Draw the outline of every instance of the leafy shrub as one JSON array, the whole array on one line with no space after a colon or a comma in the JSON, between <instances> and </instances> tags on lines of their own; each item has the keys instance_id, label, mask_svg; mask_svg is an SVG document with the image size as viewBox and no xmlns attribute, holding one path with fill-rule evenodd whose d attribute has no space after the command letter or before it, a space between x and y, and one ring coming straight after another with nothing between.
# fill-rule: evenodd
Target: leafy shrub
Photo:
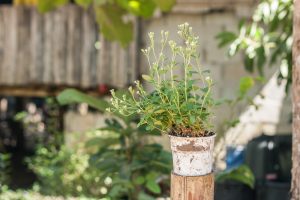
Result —
<instances>
[{"instance_id":1,"label":"leafy shrub","mask_svg":"<svg viewBox=\"0 0 300 200\"><path fill-rule=\"evenodd\" d=\"M260 1L255 10L251 21L245 20L240 23L238 33L231 31L224 31L218 34L217 38L219 41L219 46L222 47L229 44L228 52L229 56L233 56L240 52L242 52L244 56L244 65L246 70L253 73L256 69L262 76L266 68L273 65L279 67L278 80L286 79L287 81L286 89L288 89L292 79L292 42L293 20L293 12L294 8L292 0L277 1L267 0Z\"/></svg>"},{"instance_id":2,"label":"leafy shrub","mask_svg":"<svg viewBox=\"0 0 300 200\"><path fill-rule=\"evenodd\" d=\"M10 156L11 155L7 154L0 153L0 187L4 185L8 184L9 180L9 175L8 177L9 172L10 160Z\"/></svg>"},{"instance_id":3,"label":"leafy shrub","mask_svg":"<svg viewBox=\"0 0 300 200\"><path fill-rule=\"evenodd\" d=\"M238 167L228 171L221 172L216 175L216 181L218 182L222 182L228 180L230 180L240 182L248 186L253 189L254 187L255 182L255 178L253 173L250 168L246 165L242 165Z\"/></svg>"},{"instance_id":4,"label":"leafy shrub","mask_svg":"<svg viewBox=\"0 0 300 200\"><path fill-rule=\"evenodd\" d=\"M79 144L76 150L72 150L62 146L58 151L56 148L39 148L36 155L33 159L29 160L30 166L38 176L42 193L51 195L74 196L82 196L98 198L104 197L108 200L120 199L141 200L150 200L157 196L162 196L168 193L169 175L171 168L171 154L163 149L161 145L153 143L149 144L146 140L147 136L158 134L157 131L146 131L144 126L137 127L137 119L133 117L113 116L105 121L106 126L95 131L92 137L83 145ZM77 102L85 102L103 112L110 105L104 100L88 96L75 90L69 89L61 93L58 97L60 104L67 104Z\"/></svg>"},{"instance_id":5,"label":"leafy shrub","mask_svg":"<svg viewBox=\"0 0 300 200\"><path fill-rule=\"evenodd\" d=\"M29 166L35 173L38 177L38 179L40 186L40 192L47 195L75 196L92 196L97 197L102 195L99 189L104 184L99 181L99 171L90 167L88 161L90 157L89 153L84 152L82 148L78 144L76 151L63 146L58 150L54 147L50 148L41 147L37 149L36 155L32 158L28 158L27 163L28 161Z\"/></svg>"},{"instance_id":6,"label":"leafy shrub","mask_svg":"<svg viewBox=\"0 0 300 200\"><path fill-rule=\"evenodd\" d=\"M113 106L110 110L114 112L119 112L125 116L129 116L133 114L138 114L142 116L138 125L147 125L148 130L158 129L173 135L182 136L206 136L212 134L209 131L212 127L210 120L212 115L211 108L216 104L211 96L213 83L211 78L207 75L208 71L203 71L200 64L200 57L198 54L199 42L199 38L192 33L192 28L186 23L179 26L178 35L183 39L184 45L180 46L174 41L168 39L168 32L161 31L161 47L157 50L154 44L154 33L149 33L151 46L146 49L142 50L147 58L149 66L149 75L143 75L143 79L151 85L154 89L153 93L148 94L144 89L140 82L136 81L136 89L130 88L131 97L124 96L120 98L116 96L115 92L112 90L113 97L111 101ZM172 57L168 58L163 54L167 45L172 53ZM183 70L185 77L181 78L175 74Z\"/></svg>"},{"instance_id":7,"label":"leafy shrub","mask_svg":"<svg viewBox=\"0 0 300 200\"><path fill-rule=\"evenodd\" d=\"M171 169L171 157L170 153L163 150L162 146L158 144L149 144L145 142L145 136L149 136L149 132L143 127L137 128L137 123L134 121L121 121L114 118L106 120L106 127L99 130L109 131L109 134L100 136L92 139L87 142L87 147L96 147L97 151L91 156L90 163L102 173L101 180L105 180L109 182L107 186L108 191L107 195L113 199L122 199L126 198L134 200L137 199L153 199L152 196L161 196L167 192L163 191L164 187L168 188L169 180L169 173Z\"/></svg>"},{"instance_id":8,"label":"leafy shrub","mask_svg":"<svg viewBox=\"0 0 300 200\"><path fill-rule=\"evenodd\" d=\"M78 198L72 197L50 196L46 196L41 194L36 191L36 189L30 190L19 190L13 191L15 190L11 190L6 186L2 186L4 187L0 187L0 199L3 200L96 200L95 198L79 197ZM102 200L108 200L106 199L99 199Z\"/></svg>"}]
</instances>

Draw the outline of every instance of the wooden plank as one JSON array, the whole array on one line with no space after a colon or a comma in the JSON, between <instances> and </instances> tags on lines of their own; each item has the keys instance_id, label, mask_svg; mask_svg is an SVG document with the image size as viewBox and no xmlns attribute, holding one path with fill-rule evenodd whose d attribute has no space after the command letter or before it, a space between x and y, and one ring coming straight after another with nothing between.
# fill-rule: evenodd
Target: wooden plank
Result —
<instances>
[{"instance_id":1,"label":"wooden plank","mask_svg":"<svg viewBox=\"0 0 300 200\"><path fill-rule=\"evenodd\" d=\"M53 29L54 25L53 18L53 13L55 12L49 12L43 15L45 20L44 25L44 33L45 37L44 44L44 51L43 76L43 83L52 84L53 82L53 76L52 72L53 72L52 68L53 64L53 47L55 43L52 43L56 41L53 41Z\"/></svg>"},{"instance_id":2,"label":"wooden plank","mask_svg":"<svg viewBox=\"0 0 300 200\"><path fill-rule=\"evenodd\" d=\"M67 13L64 8L57 9L55 12L54 11L52 16L53 18L53 27L51 37L52 44L54 44L52 50L52 63L53 65L51 69L53 76L53 83L57 85L66 83L65 82L65 78L66 54L67 28Z\"/></svg>"},{"instance_id":3,"label":"wooden plank","mask_svg":"<svg viewBox=\"0 0 300 200\"><path fill-rule=\"evenodd\" d=\"M5 52L4 50L3 66L2 66L5 72L6 73L2 75L2 79L5 83L5 85L11 85L15 83L15 70L16 66L17 44L17 21L16 14L17 10L16 9L12 9L8 6L4 6L5 7L2 7L3 11L3 15L4 27L6 27L1 30L4 32L4 45Z\"/></svg>"},{"instance_id":4,"label":"wooden plank","mask_svg":"<svg viewBox=\"0 0 300 200\"><path fill-rule=\"evenodd\" d=\"M126 61L127 67L127 82L126 84L132 83L136 80L138 79L138 68L137 63L140 50L141 49L138 49L137 43L138 43L137 39L131 43L128 51L126 51L126 53L125 57L127 62ZM139 32L135 31L135 34L138 35L138 33Z\"/></svg>"},{"instance_id":5,"label":"wooden plank","mask_svg":"<svg viewBox=\"0 0 300 200\"><path fill-rule=\"evenodd\" d=\"M92 10L86 10L73 5L69 5L54 11L43 14L38 13L34 7L22 7L0 6L0 23L1 27L0 32L0 85L23 85L27 84L34 85L39 84L79 86L87 88L95 86L98 84L105 83L117 87L124 87L129 83L136 79L136 62L136 45L135 41L124 50L119 44L106 41L103 37L99 37L98 29L94 18L94 14ZM101 40L101 49L96 51L95 42Z\"/></svg>"},{"instance_id":6,"label":"wooden plank","mask_svg":"<svg viewBox=\"0 0 300 200\"><path fill-rule=\"evenodd\" d=\"M128 59L128 51L130 50L130 46L125 49L120 46L119 47L119 51L120 49L119 55L119 59L118 57L119 62L118 67L119 65L118 81L116 85L119 85L120 87L124 87L124 85L127 85L128 81L128 75L130 67L129 63L131 59Z\"/></svg>"},{"instance_id":7,"label":"wooden plank","mask_svg":"<svg viewBox=\"0 0 300 200\"><path fill-rule=\"evenodd\" d=\"M17 30L16 28L17 34L17 49L16 60L15 73L13 77L14 77L14 84L19 85L25 84L28 83L28 80L31 63L31 39L30 34L31 10L27 7L23 7L19 6L14 10L16 10L17 24Z\"/></svg>"},{"instance_id":8,"label":"wooden plank","mask_svg":"<svg viewBox=\"0 0 300 200\"><path fill-rule=\"evenodd\" d=\"M172 173L171 174L171 199L174 200L213 200L214 198L214 177L213 173L207 175L201 176L182 176Z\"/></svg>"},{"instance_id":9,"label":"wooden plank","mask_svg":"<svg viewBox=\"0 0 300 200\"><path fill-rule=\"evenodd\" d=\"M71 86L66 86L52 87L45 85L31 86L25 85L27 86L1 86L0 89L0 94L6 96L12 96L31 97L41 97L56 96L65 89L69 88ZM87 94L94 96L103 96L99 93L97 88L88 88L84 89L77 87L73 87Z\"/></svg>"},{"instance_id":10,"label":"wooden plank","mask_svg":"<svg viewBox=\"0 0 300 200\"><path fill-rule=\"evenodd\" d=\"M294 0L294 10L295 10L294 14L293 29L293 62L292 89L293 111L293 136L292 159L292 181L291 186L292 200L300 200L300 0Z\"/></svg>"},{"instance_id":11,"label":"wooden plank","mask_svg":"<svg viewBox=\"0 0 300 200\"><path fill-rule=\"evenodd\" d=\"M31 16L31 50L32 62L29 68L29 81L30 83L41 84L43 80L44 56L44 52L45 54L44 47L44 42L45 38L44 31L44 15L40 14L36 9L32 9Z\"/></svg>"},{"instance_id":12,"label":"wooden plank","mask_svg":"<svg viewBox=\"0 0 300 200\"><path fill-rule=\"evenodd\" d=\"M121 66L119 65L120 57L120 47L118 43L115 42L111 43L111 45L112 49L111 50L109 53L111 64L111 74L110 72L112 82L114 86L119 87L120 87L120 79L119 74L121 74L120 71L122 71L121 67L123 67L123 65Z\"/></svg>"},{"instance_id":13,"label":"wooden plank","mask_svg":"<svg viewBox=\"0 0 300 200\"><path fill-rule=\"evenodd\" d=\"M109 42L103 37L100 37L100 49L98 50L97 67L97 82L100 84L106 84L113 85L111 81L111 65L110 67L111 61L110 56L111 46Z\"/></svg>"},{"instance_id":14,"label":"wooden plank","mask_svg":"<svg viewBox=\"0 0 300 200\"><path fill-rule=\"evenodd\" d=\"M81 84L84 88L85 87L92 85L93 79L94 81L96 76L95 73L96 63L95 59L96 55L95 43L97 38L96 24L94 18L94 16L92 12L84 12L82 18L83 27L82 40L83 44L82 42L81 65Z\"/></svg>"},{"instance_id":15,"label":"wooden plank","mask_svg":"<svg viewBox=\"0 0 300 200\"><path fill-rule=\"evenodd\" d=\"M258 1L256 0L177 0L177 2L173 8L172 7L172 12L175 13L181 13L198 14L204 11L208 11L214 9L224 9L231 10L235 9L239 6L241 5L246 6L251 6L255 5Z\"/></svg>"},{"instance_id":16,"label":"wooden plank","mask_svg":"<svg viewBox=\"0 0 300 200\"><path fill-rule=\"evenodd\" d=\"M2 60L4 59L4 50L5 52L4 43L4 31L0 31L0 84L1 84L5 83L3 79L4 79L5 70L3 64ZM5 27L4 20L4 16L2 7L0 7L0 27Z\"/></svg>"},{"instance_id":17,"label":"wooden plank","mask_svg":"<svg viewBox=\"0 0 300 200\"><path fill-rule=\"evenodd\" d=\"M66 74L65 76L66 80L66 84L75 85L77 80L79 80L80 76L81 59L81 54L82 42L81 38L82 34L82 27L81 23L82 9L76 6L69 6L67 9L68 16L67 17L67 32L68 36L67 38L66 69Z\"/></svg>"}]
</instances>

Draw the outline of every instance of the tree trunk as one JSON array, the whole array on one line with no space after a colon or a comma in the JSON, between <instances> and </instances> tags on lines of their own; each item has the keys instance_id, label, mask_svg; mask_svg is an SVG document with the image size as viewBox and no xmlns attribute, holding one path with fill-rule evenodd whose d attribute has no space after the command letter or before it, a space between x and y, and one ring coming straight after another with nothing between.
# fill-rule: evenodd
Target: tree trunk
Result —
<instances>
[{"instance_id":1,"label":"tree trunk","mask_svg":"<svg viewBox=\"0 0 300 200\"><path fill-rule=\"evenodd\" d=\"M293 80L292 87L293 109L293 138L292 159L293 163L292 170L292 176L291 191L292 195L291 200L300 200L300 0L294 0L294 10L293 33L293 67L292 76Z\"/></svg>"},{"instance_id":2,"label":"tree trunk","mask_svg":"<svg viewBox=\"0 0 300 200\"><path fill-rule=\"evenodd\" d=\"M171 200L213 200L214 198L214 174L212 173L207 175L199 176L182 176L172 173L171 176Z\"/></svg>"}]
</instances>

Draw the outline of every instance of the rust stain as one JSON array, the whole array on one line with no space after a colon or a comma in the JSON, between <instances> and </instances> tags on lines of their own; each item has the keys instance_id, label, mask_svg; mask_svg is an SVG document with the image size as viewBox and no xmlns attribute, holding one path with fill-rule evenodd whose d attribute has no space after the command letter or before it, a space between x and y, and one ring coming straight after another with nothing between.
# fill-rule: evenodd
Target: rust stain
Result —
<instances>
[{"instance_id":1,"label":"rust stain","mask_svg":"<svg viewBox=\"0 0 300 200\"><path fill-rule=\"evenodd\" d=\"M204 196L203 195L199 195L199 196L198 200L204 200Z\"/></svg>"},{"instance_id":2,"label":"rust stain","mask_svg":"<svg viewBox=\"0 0 300 200\"><path fill-rule=\"evenodd\" d=\"M182 146L177 146L177 150L182 151L207 151L208 149L208 147L198 146L194 146L195 142L194 141L190 141L188 144L180 145Z\"/></svg>"},{"instance_id":3,"label":"rust stain","mask_svg":"<svg viewBox=\"0 0 300 200\"><path fill-rule=\"evenodd\" d=\"M186 200L204 200L203 194L202 196L201 193L198 197L198 195L193 195L192 192L189 192L188 195L188 199Z\"/></svg>"},{"instance_id":4,"label":"rust stain","mask_svg":"<svg viewBox=\"0 0 300 200\"><path fill-rule=\"evenodd\" d=\"M191 192L189 192L188 196L188 200L193 200L193 196Z\"/></svg>"}]
</instances>

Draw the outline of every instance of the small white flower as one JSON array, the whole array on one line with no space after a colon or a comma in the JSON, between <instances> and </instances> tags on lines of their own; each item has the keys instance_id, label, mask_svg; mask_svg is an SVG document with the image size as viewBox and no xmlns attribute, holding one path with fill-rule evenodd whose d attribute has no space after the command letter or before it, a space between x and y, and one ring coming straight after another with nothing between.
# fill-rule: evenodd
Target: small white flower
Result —
<instances>
[{"instance_id":1,"label":"small white flower","mask_svg":"<svg viewBox=\"0 0 300 200\"><path fill-rule=\"evenodd\" d=\"M153 39L154 37L154 32L149 32L148 36L149 36L150 39Z\"/></svg>"},{"instance_id":2,"label":"small white flower","mask_svg":"<svg viewBox=\"0 0 300 200\"><path fill-rule=\"evenodd\" d=\"M101 194L107 194L107 188L105 187L101 187L100 190Z\"/></svg>"},{"instance_id":3,"label":"small white flower","mask_svg":"<svg viewBox=\"0 0 300 200\"><path fill-rule=\"evenodd\" d=\"M212 81L211 77L207 76L206 78L205 76L205 80L209 83L213 82Z\"/></svg>"},{"instance_id":4,"label":"small white flower","mask_svg":"<svg viewBox=\"0 0 300 200\"><path fill-rule=\"evenodd\" d=\"M112 183L112 179L110 177L106 177L104 181L105 185L110 185Z\"/></svg>"}]
</instances>

